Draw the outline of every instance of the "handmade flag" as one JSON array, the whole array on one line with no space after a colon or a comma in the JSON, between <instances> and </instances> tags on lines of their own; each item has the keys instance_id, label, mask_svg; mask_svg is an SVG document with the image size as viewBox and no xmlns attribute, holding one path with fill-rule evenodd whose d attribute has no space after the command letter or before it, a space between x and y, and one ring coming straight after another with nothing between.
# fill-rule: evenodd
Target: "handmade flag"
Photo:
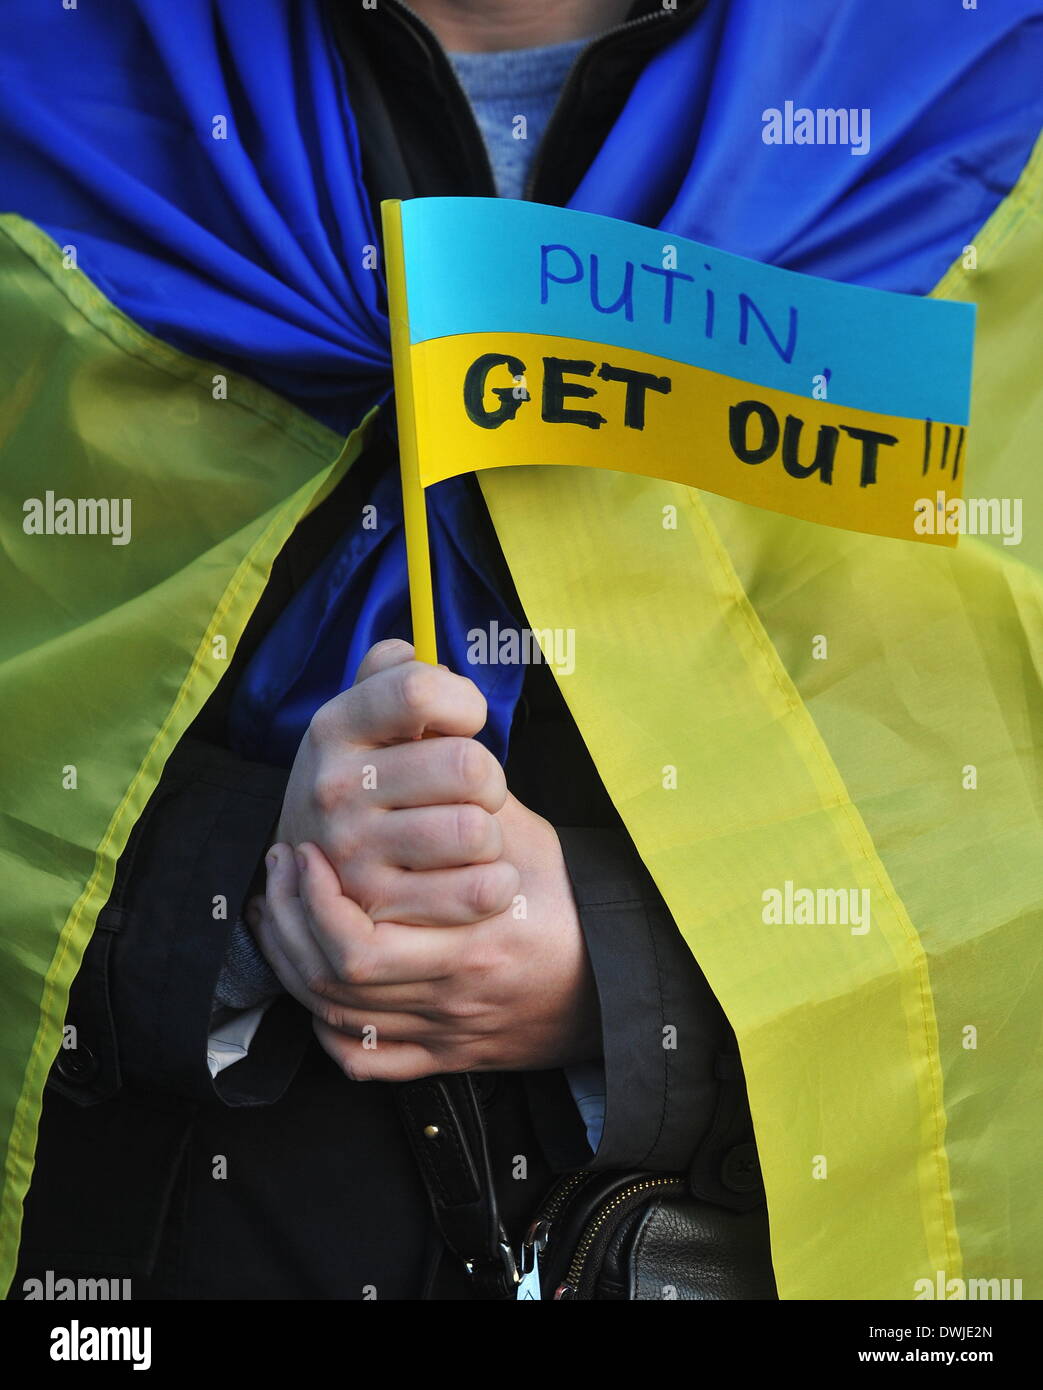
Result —
<instances>
[{"instance_id":1,"label":"handmade flag","mask_svg":"<svg viewBox=\"0 0 1043 1390\"><path fill-rule=\"evenodd\" d=\"M427 198L383 205L389 301L415 636L420 653L434 660L434 625L423 488L463 472L537 463L587 466L675 481L814 522L886 536L956 545L958 531L946 523L962 503L975 307L863 288L772 267L657 230L587 213L513 200Z\"/></svg>"}]
</instances>

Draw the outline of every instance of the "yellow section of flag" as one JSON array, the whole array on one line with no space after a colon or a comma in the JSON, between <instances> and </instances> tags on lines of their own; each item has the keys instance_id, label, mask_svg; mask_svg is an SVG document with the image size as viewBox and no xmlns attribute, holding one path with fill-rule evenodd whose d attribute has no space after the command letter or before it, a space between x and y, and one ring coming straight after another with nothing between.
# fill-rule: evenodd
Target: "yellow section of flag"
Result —
<instances>
[{"instance_id":1,"label":"yellow section of flag","mask_svg":"<svg viewBox=\"0 0 1043 1390\"><path fill-rule=\"evenodd\" d=\"M957 537L936 523L939 484L949 499L960 497L965 473L965 427L882 415L748 383L701 368L629 350L540 335L499 333L462 335L425 341L409 349L420 486L468 471L528 464L583 466L658 478L704 489L805 520L878 535L955 545Z\"/></svg>"}]
</instances>

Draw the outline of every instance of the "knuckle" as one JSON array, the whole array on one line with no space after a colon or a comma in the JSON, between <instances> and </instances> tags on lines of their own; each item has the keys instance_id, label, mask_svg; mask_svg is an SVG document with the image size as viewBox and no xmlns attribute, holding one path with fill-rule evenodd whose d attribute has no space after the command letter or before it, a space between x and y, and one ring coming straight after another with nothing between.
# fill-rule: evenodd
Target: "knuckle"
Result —
<instances>
[{"instance_id":1,"label":"knuckle","mask_svg":"<svg viewBox=\"0 0 1043 1390\"><path fill-rule=\"evenodd\" d=\"M386 657L404 656L407 652L412 653L412 646L403 639L395 638L388 638L377 642L369 650L364 658L364 662L380 661Z\"/></svg>"},{"instance_id":2,"label":"knuckle","mask_svg":"<svg viewBox=\"0 0 1043 1390\"><path fill-rule=\"evenodd\" d=\"M335 1003L321 999L313 1005L312 1010L315 1017L330 1029L338 1032L343 1030L344 1010Z\"/></svg>"},{"instance_id":3,"label":"knuckle","mask_svg":"<svg viewBox=\"0 0 1043 1390\"><path fill-rule=\"evenodd\" d=\"M320 768L316 775L313 784L313 799L318 810L326 815L332 813L345 800L347 789L342 770L331 764Z\"/></svg>"},{"instance_id":4,"label":"knuckle","mask_svg":"<svg viewBox=\"0 0 1043 1390\"><path fill-rule=\"evenodd\" d=\"M340 986L365 986L371 982L374 975L375 963L371 954L365 951L353 950L345 950L339 954L335 965L337 980Z\"/></svg>"},{"instance_id":5,"label":"knuckle","mask_svg":"<svg viewBox=\"0 0 1043 1390\"><path fill-rule=\"evenodd\" d=\"M467 971L470 980L469 989L475 998L487 998L496 981L511 980L517 973L518 962L504 945L500 933L483 932L475 943L468 962Z\"/></svg>"},{"instance_id":6,"label":"knuckle","mask_svg":"<svg viewBox=\"0 0 1043 1390\"><path fill-rule=\"evenodd\" d=\"M488 804L496 811L500 811L507 800L507 787L506 776L503 768L493 755L489 754L485 787L485 793L488 798Z\"/></svg>"},{"instance_id":7,"label":"knuckle","mask_svg":"<svg viewBox=\"0 0 1043 1390\"><path fill-rule=\"evenodd\" d=\"M472 739L455 739L451 755L454 761L456 776L462 791L469 794L477 793L481 788L488 775L488 762L491 756L483 747Z\"/></svg>"},{"instance_id":8,"label":"knuckle","mask_svg":"<svg viewBox=\"0 0 1043 1390\"><path fill-rule=\"evenodd\" d=\"M315 972L304 977L304 984L309 993L326 1002L335 1000L337 993L338 981L323 969Z\"/></svg>"},{"instance_id":9,"label":"knuckle","mask_svg":"<svg viewBox=\"0 0 1043 1390\"><path fill-rule=\"evenodd\" d=\"M455 995L443 1005L443 1014L449 1020L458 1025L466 1025L474 1023L485 1016L485 1009L477 1000L459 995Z\"/></svg>"},{"instance_id":10,"label":"knuckle","mask_svg":"<svg viewBox=\"0 0 1043 1390\"><path fill-rule=\"evenodd\" d=\"M476 683L469 677L460 676L456 678L464 684L460 692L461 698L469 698L475 707L476 723L478 728L483 727L487 719L488 711L486 697Z\"/></svg>"},{"instance_id":11,"label":"knuckle","mask_svg":"<svg viewBox=\"0 0 1043 1390\"><path fill-rule=\"evenodd\" d=\"M341 1069L349 1081L366 1082L372 1079L372 1074L369 1065L353 1054L341 1056Z\"/></svg>"},{"instance_id":12,"label":"knuckle","mask_svg":"<svg viewBox=\"0 0 1043 1390\"><path fill-rule=\"evenodd\" d=\"M435 702L442 677L436 669L423 663L414 663L402 668L399 688L400 698L407 713L419 717L424 717L430 713Z\"/></svg>"},{"instance_id":13,"label":"knuckle","mask_svg":"<svg viewBox=\"0 0 1043 1390\"><path fill-rule=\"evenodd\" d=\"M491 917L505 910L510 903L513 890L514 874L509 865L498 862L476 867L470 871L467 892L467 905L480 920Z\"/></svg>"},{"instance_id":14,"label":"knuckle","mask_svg":"<svg viewBox=\"0 0 1043 1390\"><path fill-rule=\"evenodd\" d=\"M486 853L490 845L492 821L490 816L481 807L468 803L463 803L454 808L455 825L454 829L457 851L463 863L471 863Z\"/></svg>"},{"instance_id":15,"label":"knuckle","mask_svg":"<svg viewBox=\"0 0 1043 1390\"><path fill-rule=\"evenodd\" d=\"M395 871L386 865L373 861L357 863L353 871L353 881L348 885L351 897L370 919L382 918L395 902L399 881Z\"/></svg>"},{"instance_id":16,"label":"knuckle","mask_svg":"<svg viewBox=\"0 0 1043 1390\"><path fill-rule=\"evenodd\" d=\"M365 808L355 807L335 818L327 831L331 847L328 856L337 871L343 893L357 904L368 886L375 871L374 865L380 862L380 848L375 836L375 827Z\"/></svg>"},{"instance_id":17,"label":"knuckle","mask_svg":"<svg viewBox=\"0 0 1043 1390\"><path fill-rule=\"evenodd\" d=\"M313 715L308 725L307 734L310 743L320 748L331 741L341 721L341 713L337 700L331 700L322 705Z\"/></svg>"}]
</instances>

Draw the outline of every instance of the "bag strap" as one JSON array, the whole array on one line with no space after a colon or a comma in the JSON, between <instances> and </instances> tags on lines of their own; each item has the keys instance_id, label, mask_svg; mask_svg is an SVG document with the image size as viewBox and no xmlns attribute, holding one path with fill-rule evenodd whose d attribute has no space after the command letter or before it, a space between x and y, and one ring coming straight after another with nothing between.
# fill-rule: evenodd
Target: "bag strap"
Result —
<instances>
[{"instance_id":1,"label":"bag strap","mask_svg":"<svg viewBox=\"0 0 1043 1390\"><path fill-rule=\"evenodd\" d=\"M520 1274L498 1209L481 1106L470 1075L434 1076L396 1086L396 1098L401 1120L430 1199L436 1224L447 1246L462 1261L482 1298L514 1297Z\"/></svg>"}]
</instances>

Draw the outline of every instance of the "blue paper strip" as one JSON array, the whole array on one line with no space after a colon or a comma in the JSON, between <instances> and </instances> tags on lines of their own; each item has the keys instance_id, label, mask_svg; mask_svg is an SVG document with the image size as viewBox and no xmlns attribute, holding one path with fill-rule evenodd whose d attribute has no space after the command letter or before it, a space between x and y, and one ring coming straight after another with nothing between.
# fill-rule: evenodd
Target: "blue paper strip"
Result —
<instances>
[{"instance_id":1,"label":"blue paper strip","mask_svg":"<svg viewBox=\"0 0 1043 1390\"><path fill-rule=\"evenodd\" d=\"M975 306L886 292L800 274L711 248L693 240L603 216L507 199L424 198L402 204L411 342L475 332L541 333L636 349L758 384L880 413L966 424L968 419Z\"/></svg>"}]
</instances>

